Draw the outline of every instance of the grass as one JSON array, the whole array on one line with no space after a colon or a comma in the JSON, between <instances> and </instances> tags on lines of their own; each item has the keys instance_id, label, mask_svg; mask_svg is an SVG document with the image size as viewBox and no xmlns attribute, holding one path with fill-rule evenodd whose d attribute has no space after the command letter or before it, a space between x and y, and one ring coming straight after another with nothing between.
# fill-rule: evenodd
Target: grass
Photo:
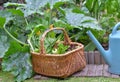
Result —
<instances>
[{"instance_id":1,"label":"grass","mask_svg":"<svg viewBox=\"0 0 120 82\"><path fill-rule=\"evenodd\" d=\"M48 80L34 80L33 78L25 80L24 82L120 82L120 78L112 78L98 77L75 77L77 78L73 77L69 77L71 78L63 79L65 80L55 79L52 78ZM10 73L6 72L4 72L0 71L0 82L14 82L14 78Z\"/></svg>"}]
</instances>

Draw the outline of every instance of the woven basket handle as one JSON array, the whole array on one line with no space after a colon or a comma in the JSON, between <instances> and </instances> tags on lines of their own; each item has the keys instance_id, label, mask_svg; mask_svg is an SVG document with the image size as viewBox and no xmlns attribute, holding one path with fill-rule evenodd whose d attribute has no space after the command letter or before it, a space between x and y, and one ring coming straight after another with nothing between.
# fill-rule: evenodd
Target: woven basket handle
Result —
<instances>
[{"instance_id":1,"label":"woven basket handle","mask_svg":"<svg viewBox=\"0 0 120 82\"><path fill-rule=\"evenodd\" d=\"M44 41L45 37L47 34L49 32L53 30L62 30L64 34L64 43L68 45L69 45L71 41L67 33L64 29L65 28L51 28L53 29L49 29L44 32L40 40L40 54L44 54L42 55L46 54L45 48L44 45Z\"/></svg>"}]
</instances>

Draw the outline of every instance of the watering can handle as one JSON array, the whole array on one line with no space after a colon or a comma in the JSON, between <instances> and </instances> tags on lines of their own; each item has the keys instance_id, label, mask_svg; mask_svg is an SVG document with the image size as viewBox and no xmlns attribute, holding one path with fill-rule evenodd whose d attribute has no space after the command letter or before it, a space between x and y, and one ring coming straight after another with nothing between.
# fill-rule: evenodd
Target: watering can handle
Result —
<instances>
[{"instance_id":1,"label":"watering can handle","mask_svg":"<svg viewBox=\"0 0 120 82\"><path fill-rule=\"evenodd\" d=\"M117 30L120 26L120 22L116 24L112 31L112 34L115 34Z\"/></svg>"}]
</instances>

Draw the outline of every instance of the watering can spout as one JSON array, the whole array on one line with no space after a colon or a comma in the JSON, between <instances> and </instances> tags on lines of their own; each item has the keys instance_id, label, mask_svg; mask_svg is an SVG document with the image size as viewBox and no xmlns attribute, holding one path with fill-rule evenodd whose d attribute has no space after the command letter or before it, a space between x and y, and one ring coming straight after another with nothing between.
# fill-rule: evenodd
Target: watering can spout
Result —
<instances>
[{"instance_id":1,"label":"watering can spout","mask_svg":"<svg viewBox=\"0 0 120 82\"><path fill-rule=\"evenodd\" d=\"M100 52L107 64L110 65L110 53L109 55L110 51L111 50L104 50L104 48L102 46L94 36L91 32L92 31L87 31L87 34L95 45Z\"/></svg>"}]
</instances>

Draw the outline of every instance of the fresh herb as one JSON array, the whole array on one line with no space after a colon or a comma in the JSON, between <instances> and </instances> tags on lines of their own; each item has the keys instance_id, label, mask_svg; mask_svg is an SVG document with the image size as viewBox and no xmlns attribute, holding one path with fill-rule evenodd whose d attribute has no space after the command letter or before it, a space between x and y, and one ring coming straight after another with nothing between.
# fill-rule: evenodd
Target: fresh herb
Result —
<instances>
[{"instance_id":1,"label":"fresh herb","mask_svg":"<svg viewBox=\"0 0 120 82\"><path fill-rule=\"evenodd\" d=\"M62 44L58 44L57 48L53 49L52 51L53 55L54 53L57 54L63 54L68 51L66 50L70 47L69 46Z\"/></svg>"}]
</instances>

